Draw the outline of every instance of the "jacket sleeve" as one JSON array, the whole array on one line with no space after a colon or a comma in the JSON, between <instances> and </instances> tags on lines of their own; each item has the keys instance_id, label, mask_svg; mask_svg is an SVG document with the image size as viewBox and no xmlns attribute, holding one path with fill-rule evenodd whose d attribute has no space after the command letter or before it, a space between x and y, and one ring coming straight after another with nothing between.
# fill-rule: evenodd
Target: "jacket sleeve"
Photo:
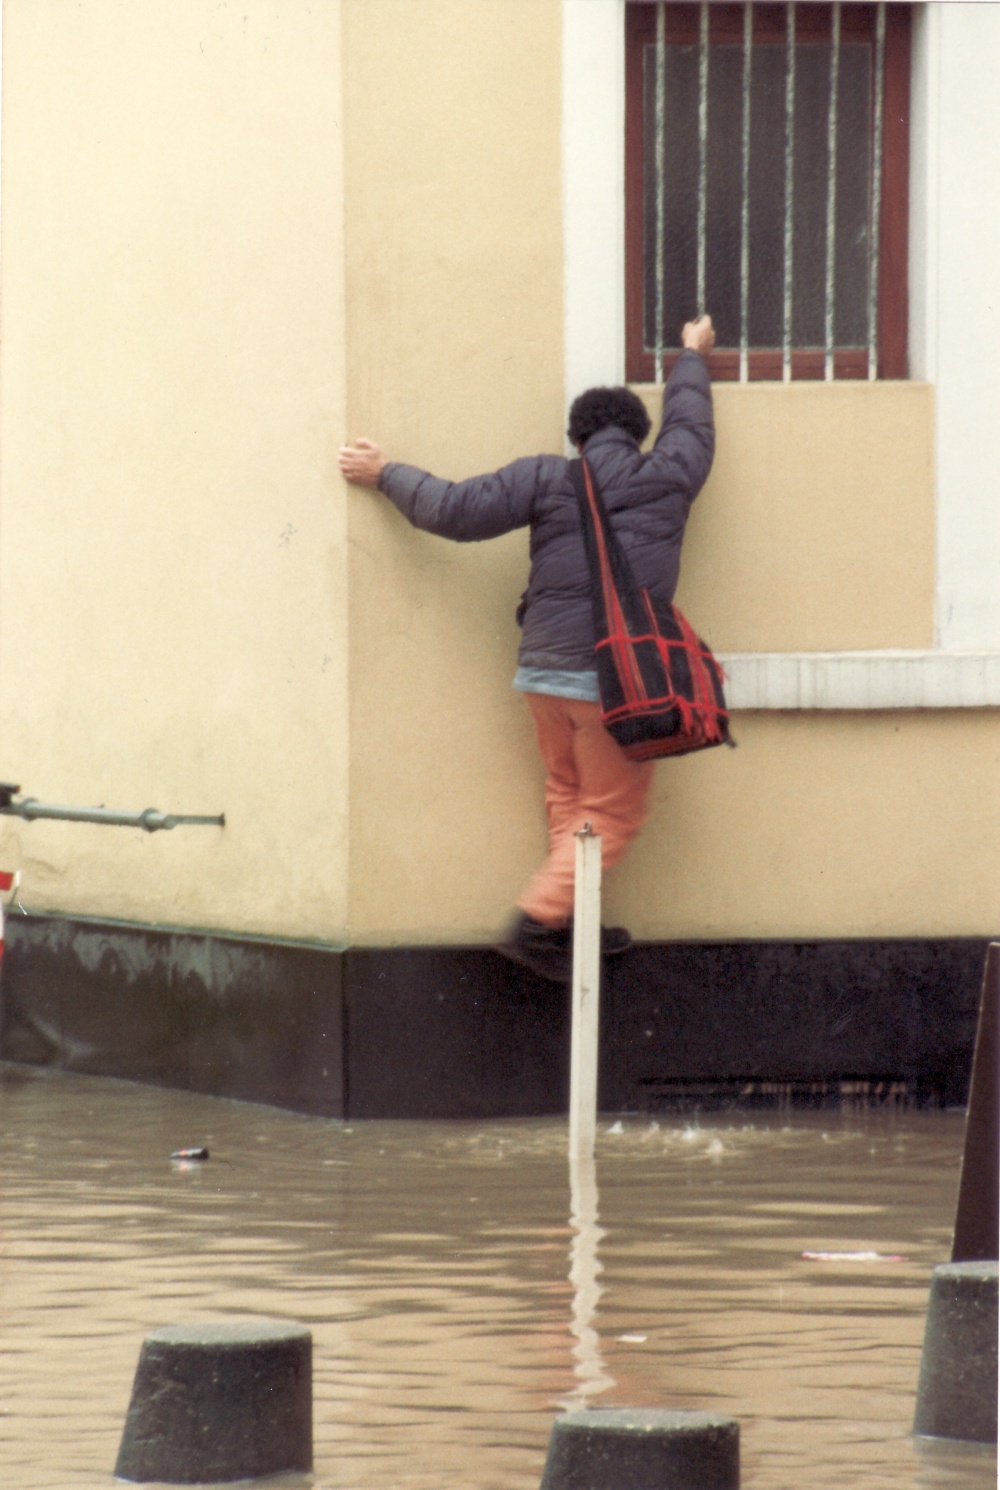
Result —
<instances>
[{"instance_id":1,"label":"jacket sleeve","mask_svg":"<svg viewBox=\"0 0 1000 1490\"><path fill-rule=\"evenodd\" d=\"M379 479L379 488L415 527L460 542L478 541L496 537L530 523L535 498L546 485L547 467L552 458L536 457L517 460L493 473L479 476L460 482L449 482L413 466L392 462L385 464Z\"/></svg>"},{"instance_id":2,"label":"jacket sleeve","mask_svg":"<svg viewBox=\"0 0 1000 1490\"><path fill-rule=\"evenodd\" d=\"M715 437L711 390L706 363L698 351L684 350L664 388L662 422L652 453L653 460L675 479L680 473L687 488L689 501L696 497L708 476L714 455Z\"/></svg>"}]
</instances>

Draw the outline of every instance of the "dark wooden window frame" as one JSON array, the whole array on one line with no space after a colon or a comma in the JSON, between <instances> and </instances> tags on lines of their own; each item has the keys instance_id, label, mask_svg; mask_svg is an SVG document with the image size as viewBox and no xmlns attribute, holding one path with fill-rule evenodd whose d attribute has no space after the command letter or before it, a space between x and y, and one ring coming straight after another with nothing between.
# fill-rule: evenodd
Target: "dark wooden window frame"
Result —
<instances>
[{"instance_id":1,"label":"dark wooden window frame","mask_svg":"<svg viewBox=\"0 0 1000 1490\"><path fill-rule=\"evenodd\" d=\"M908 205L911 26L909 5L892 3L886 6L882 173L877 303L877 358L879 379L907 378L908 266ZM655 381L654 356L643 346L643 47L655 41L657 0L629 0L626 10L625 236L626 254L626 366L629 382ZM669 44L697 44L699 37L699 5L695 0L666 6L666 38ZM743 41L743 4L711 3L709 15L709 44ZM805 43L830 39L832 5L800 2L796 8L796 40ZM754 4L753 44L785 44L785 4ZM871 4L844 3L841 10L842 39L870 39L874 34L876 6ZM782 349L750 350L748 373L751 380L781 380ZM835 378L868 378L868 350L840 349L833 352ZM794 380L824 378L824 351L791 349L791 372ZM710 371L716 380L738 380L740 352L728 349L711 354ZM663 357L667 374L679 355L676 350Z\"/></svg>"}]
</instances>

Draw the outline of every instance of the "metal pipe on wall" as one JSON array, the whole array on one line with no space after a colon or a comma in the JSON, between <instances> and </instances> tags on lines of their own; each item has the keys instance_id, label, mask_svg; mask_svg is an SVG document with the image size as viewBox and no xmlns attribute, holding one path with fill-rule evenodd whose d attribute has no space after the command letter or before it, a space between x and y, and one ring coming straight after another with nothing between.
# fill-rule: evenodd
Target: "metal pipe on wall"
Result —
<instances>
[{"instance_id":1,"label":"metal pipe on wall","mask_svg":"<svg viewBox=\"0 0 1000 1490\"><path fill-rule=\"evenodd\" d=\"M151 807L140 811L126 811L96 807L84 808L43 803L32 797L16 799L14 795L21 788L0 783L0 815L16 816L28 821L42 819L137 827L149 832L172 829L180 825L225 826L225 814L212 815L168 814Z\"/></svg>"}]
</instances>

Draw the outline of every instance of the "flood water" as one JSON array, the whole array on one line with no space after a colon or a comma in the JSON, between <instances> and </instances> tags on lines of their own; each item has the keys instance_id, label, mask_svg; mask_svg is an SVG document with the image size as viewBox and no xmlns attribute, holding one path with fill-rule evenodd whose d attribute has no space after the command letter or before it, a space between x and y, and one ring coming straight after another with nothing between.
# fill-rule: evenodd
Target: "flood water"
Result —
<instances>
[{"instance_id":1,"label":"flood water","mask_svg":"<svg viewBox=\"0 0 1000 1490\"><path fill-rule=\"evenodd\" d=\"M595 1168L569 1176L564 1121L344 1124L126 1083L0 1067L2 1206L0 1241L0 1462L3 1485L69 1490L109 1487L142 1338L159 1325L251 1315L294 1319L314 1333L314 1473L265 1483L338 1490L537 1490L554 1415L578 1405L699 1408L734 1415L741 1423L742 1484L749 1490L850 1486L981 1490L996 1483L996 1456L984 1449L914 1444L910 1434L931 1268L949 1256L964 1124L963 1114L890 1108L602 1121ZM210 1160L184 1168L169 1161L175 1149L206 1145ZM807 1260L802 1253L877 1253L902 1260Z\"/></svg>"}]
</instances>

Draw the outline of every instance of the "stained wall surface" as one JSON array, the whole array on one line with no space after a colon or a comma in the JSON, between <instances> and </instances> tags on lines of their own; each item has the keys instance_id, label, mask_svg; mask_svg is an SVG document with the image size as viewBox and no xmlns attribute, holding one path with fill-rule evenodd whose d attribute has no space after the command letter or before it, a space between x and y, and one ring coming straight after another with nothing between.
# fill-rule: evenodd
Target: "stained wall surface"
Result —
<instances>
[{"instance_id":1,"label":"stained wall surface","mask_svg":"<svg viewBox=\"0 0 1000 1490\"><path fill-rule=\"evenodd\" d=\"M206 0L82 0L8 0L4 7L3 170L3 503L0 536L0 775L47 802L226 815L226 829L182 828L150 837L135 829L4 821L0 861L24 871L23 899L33 907L293 935L343 937L346 926L346 495L330 464L330 444L344 425L342 222L339 5L255 0L233 7Z\"/></svg>"},{"instance_id":2,"label":"stained wall surface","mask_svg":"<svg viewBox=\"0 0 1000 1490\"><path fill-rule=\"evenodd\" d=\"M560 127L560 8L556 2L429 0L400 4L347 0L345 11L346 190L349 433L377 437L391 455L457 477L492 468L527 452L561 449L563 424ZM349 496L351 626L351 930L355 940L470 940L496 932L539 845L534 750L522 701L511 691L518 635L513 613L526 580L527 533L466 547L414 532L382 497L357 490Z\"/></svg>"},{"instance_id":3,"label":"stained wall surface","mask_svg":"<svg viewBox=\"0 0 1000 1490\"><path fill-rule=\"evenodd\" d=\"M678 603L694 617L713 647L722 652L804 652L929 647L933 642L934 566L933 389L923 382L715 384L717 455L707 484L693 507L686 535ZM658 428L660 394L648 387L641 390Z\"/></svg>"},{"instance_id":4,"label":"stained wall surface","mask_svg":"<svg viewBox=\"0 0 1000 1490\"><path fill-rule=\"evenodd\" d=\"M3 821L0 863L24 869L24 898L36 909L365 945L471 942L493 938L544 847L541 774L523 701L511 690L518 636L513 614L527 575L526 533L467 548L414 532L378 494L344 487L335 470L343 437L375 436L391 455L458 478L564 442L565 389L561 0L346 0L338 4L125 0L7 0L4 7L2 520L0 524L0 774L46 800L227 813L226 830L139 831ZM740 748L659 767L652 823L632 859L608 879L608 913L643 937L978 936L995 930L1000 816L994 712L754 713L735 719ZM719 457L689 527L679 599L720 652L919 648L933 645L935 577L935 387L914 384L717 387Z\"/></svg>"},{"instance_id":5,"label":"stained wall surface","mask_svg":"<svg viewBox=\"0 0 1000 1490\"><path fill-rule=\"evenodd\" d=\"M377 436L391 456L458 478L537 450L562 450L560 177L558 156L559 8L554 4L363 5L346 5L348 345L350 433ZM653 819L639 852L608 880L608 910L647 937L974 933L995 918L993 831L1000 825L993 716L907 714L749 716L736 720L741 750L660 766ZM376 495L351 494L351 935L362 942L467 941L494 936L544 846L541 775L523 702L510 689L518 638L512 615L527 573L524 535L465 548L414 531ZM719 458L690 525L679 597L719 651L927 648L934 641L934 388L916 383L716 387ZM983 875L961 873L974 845ZM391 36L371 23L392 10ZM641 389L656 416L658 394Z\"/></svg>"}]
</instances>

